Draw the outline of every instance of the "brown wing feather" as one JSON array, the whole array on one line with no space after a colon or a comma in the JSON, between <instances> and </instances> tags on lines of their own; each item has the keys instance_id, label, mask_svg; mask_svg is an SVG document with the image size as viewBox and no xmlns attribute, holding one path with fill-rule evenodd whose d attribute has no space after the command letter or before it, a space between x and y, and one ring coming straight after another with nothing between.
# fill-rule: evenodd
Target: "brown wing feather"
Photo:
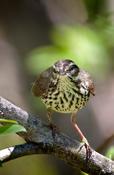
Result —
<instances>
[{"instance_id":1,"label":"brown wing feather","mask_svg":"<svg viewBox=\"0 0 114 175\"><path fill-rule=\"evenodd\" d=\"M89 92L93 95L95 95L95 88L94 83L90 75L85 71L80 69L80 71L78 75L78 81L77 82L80 86L81 82L87 82L84 84L88 84L87 87Z\"/></svg>"},{"instance_id":2,"label":"brown wing feather","mask_svg":"<svg viewBox=\"0 0 114 175\"><path fill-rule=\"evenodd\" d=\"M47 91L50 83L50 80L52 76L52 69L54 68L51 67L49 68L40 74L36 80L33 84L32 88L32 92L35 96L40 97L38 96L42 96L42 94L46 94Z\"/></svg>"}]
</instances>

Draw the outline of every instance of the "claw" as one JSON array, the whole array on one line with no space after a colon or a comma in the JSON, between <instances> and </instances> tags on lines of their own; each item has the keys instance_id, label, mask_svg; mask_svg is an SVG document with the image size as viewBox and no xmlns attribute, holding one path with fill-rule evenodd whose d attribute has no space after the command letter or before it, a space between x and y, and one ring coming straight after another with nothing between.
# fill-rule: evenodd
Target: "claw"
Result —
<instances>
[{"instance_id":1,"label":"claw","mask_svg":"<svg viewBox=\"0 0 114 175\"><path fill-rule=\"evenodd\" d=\"M83 145L85 147L86 151L86 162L87 164L92 154L92 151L90 146L86 138L84 137L82 141L82 144L79 151L83 148Z\"/></svg>"},{"instance_id":2,"label":"claw","mask_svg":"<svg viewBox=\"0 0 114 175\"><path fill-rule=\"evenodd\" d=\"M87 164L92 154L92 151L90 145L89 145L85 143L84 145L86 150L86 162Z\"/></svg>"},{"instance_id":3,"label":"claw","mask_svg":"<svg viewBox=\"0 0 114 175\"><path fill-rule=\"evenodd\" d=\"M55 137L56 133L59 133L59 129L55 124L51 123L47 126L52 130L52 135L54 139Z\"/></svg>"},{"instance_id":4,"label":"claw","mask_svg":"<svg viewBox=\"0 0 114 175\"><path fill-rule=\"evenodd\" d=\"M84 137L83 136L82 143L83 143L89 146L89 144L86 138Z\"/></svg>"}]
</instances>

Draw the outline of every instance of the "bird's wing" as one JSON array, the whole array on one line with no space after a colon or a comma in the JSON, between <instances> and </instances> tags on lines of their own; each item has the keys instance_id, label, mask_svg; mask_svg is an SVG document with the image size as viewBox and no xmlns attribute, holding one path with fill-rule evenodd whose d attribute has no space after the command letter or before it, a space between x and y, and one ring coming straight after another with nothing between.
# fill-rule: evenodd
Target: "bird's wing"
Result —
<instances>
[{"instance_id":1,"label":"bird's wing","mask_svg":"<svg viewBox=\"0 0 114 175\"><path fill-rule=\"evenodd\" d=\"M83 86L85 83L85 88L86 90L86 87L90 94L91 93L93 95L95 95L95 88L94 83L90 75L88 75L90 74L85 71L80 69L80 72L78 74L78 79L76 80L76 84L75 85L79 87L79 90L83 83Z\"/></svg>"},{"instance_id":2,"label":"bird's wing","mask_svg":"<svg viewBox=\"0 0 114 175\"><path fill-rule=\"evenodd\" d=\"M38 97L43 95L44 93L45 95L49 87L51 76L52 78L52 67L51 67L49 68L40 74L36 80L33 84L32 89L32 93L36 96Z\"/></svg>"}]
</instances>

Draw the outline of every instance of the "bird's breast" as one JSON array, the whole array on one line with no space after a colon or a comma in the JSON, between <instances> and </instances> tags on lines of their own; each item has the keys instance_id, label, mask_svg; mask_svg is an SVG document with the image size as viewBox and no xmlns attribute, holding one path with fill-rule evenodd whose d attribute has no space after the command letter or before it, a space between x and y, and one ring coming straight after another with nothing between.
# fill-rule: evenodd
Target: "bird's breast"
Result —
<instances>
[{"instance_id":1,"label":"bird's breast","mask_svg":"<svg viewBox=\"0 0 114 175\"><path fill-rule=\"evenodd\" d=\"M42 97L42 100L46 107L58 112L69 113L73 113L71 112L77 111L83 107L84 105L85 107L87 100L88 102L89 96L85 96L79 92L79 90L72 82L71 83L67 77L63 77L59 79L58 80L56 84L56 85L49 88L47 94Z\"/></svg>"}]
</instances>

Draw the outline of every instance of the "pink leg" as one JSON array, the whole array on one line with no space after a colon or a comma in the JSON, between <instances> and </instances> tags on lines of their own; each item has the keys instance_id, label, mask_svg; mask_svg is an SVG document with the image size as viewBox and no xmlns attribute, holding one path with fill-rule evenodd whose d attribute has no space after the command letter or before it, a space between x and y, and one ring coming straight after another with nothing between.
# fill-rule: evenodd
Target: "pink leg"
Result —
<instances>
[{"instance_id":1,"label":"pink leg","mask_svg":"<svg viewBox=\"0 0 114 175\"><path fill-rule=\"evenodd\" d=\"M75 121L76 115L76 113L72 113L71 117L71 121L73 126L76 131L77 133L78 131L79 136L81 140L81 141L85 143L89 146L89 144L86 138L80 129Z\"/></svg>"}]
</instances>

